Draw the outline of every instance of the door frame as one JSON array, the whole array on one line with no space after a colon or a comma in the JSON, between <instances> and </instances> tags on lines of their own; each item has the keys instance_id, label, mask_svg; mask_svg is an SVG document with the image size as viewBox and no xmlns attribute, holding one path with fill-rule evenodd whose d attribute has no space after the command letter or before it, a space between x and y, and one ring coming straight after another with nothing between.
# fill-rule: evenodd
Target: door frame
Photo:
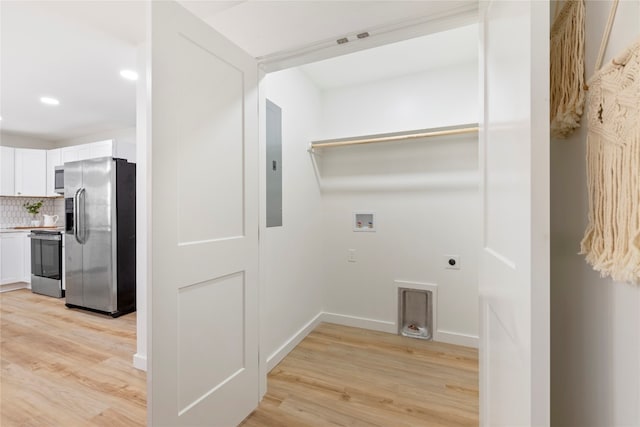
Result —
<instances>
[{"instance_id":1,"label":"door frame","mask_svg":"<svg viewBox=\"0 0 640 427\"><path fill-rule=\"evenodd\" d=\"M259 176L261 189L266 171L265 163L266 125L263 119L266 113L265 101L264 78L269 73L296 67L306 64L380 46L402 41L459 27L479 23L478 9L477 5L464 5L442 15L418 18L379 27L379 34L374 37L359 39L357 42L337 45L334 40L326 41L320 48L315 44L258 58L259 134ZM150 80L149 65L151 57L150 48L146 42L138 46L138 62L139 78L137 88L136 129L136 141L137 173L137 186L137 259L139 264L144 260L147 269L138 268L137 279L138 286L137 301L145 301L145 305L138 308L137 329L138 333L137 351L134 357L134 367L145 371L150 355L147 350L151 345L146 336L150 336L151 290L148 284L151 283L151 237L147 230L152 218L151 205L151 159L152 143L146 136L151 134L151 124L147 119L150 115L150 102L147 98L147 86ZM265 211L266 195L260 190L260 234L266 229ZM266 391L266 355L260 354L260 372L264 385L261 389ZM265 279L261 255L260 260L260 301L265 297L264 283ZM259 314L261 323L264 317L260 303ZM260 240L260 255L264 250L264 245Z\"/></svg>"},{"instance_id":2,"label":"door frame","mask_svg":"<svg viewBox=\"0 0 640 427\"><path fill-rule=\"evenodd\" d=\"M529 216L529 265L533 267L530 272L529 300L530 306L530 348L522 350L536 355L530 360L529 399L529 425L542 426L550 424L550 395L551 391L550 361L550 156L549 109L549 55L548 36L550 28L549 2L529 2L531 20L535 23L544 22L544 27L531 28L530 75L529 83L530 97L529 131L531 140L530 159L530 176L529 186L531 193ZM485 113L487 109L485 47L486 17L492 5L502 0L486 0L481 2L479 14L479 70L480 130L479 134L480 150L479 155L481 176L485 174L486 167L482 162L485 156L487 133ZM480 379L480 425L488 425L489 393L489 360L487 356L489 344L488 337L483 334L483 324L487 324L489 314L484 309L482 287L479 281L480 327L479 331L480 345ZM481 250L490 253L498 259L504 257L488 246L487 229L483 220ZM482 201L482 217L485 217L486 198L483 187L485 182L483 177L480 182ZM534 210L547 215L531 215ZM545 393L549 399L540 399ZM504 259L506 265L512 261Z\"/></svg>"},{"instance_id":3,"label":"door frame","mask_svg":"<svg viewBox=\"0 0 640 427\"><path fill-rule=\"evenodd\" d=\"M133 366L144 371L153 355L147 350L151 348L151 313L153 308L151 304L151 242L150 226L152 217L151 204L151 163L152 143L149 138L151 125L150 120L150 101L147 97L147 87L149 80L150 47L147 42L138 47L138 66L141 71L138 83L136 115L137 197L136 205L137 211L136 225L138 234L136 248L138 264L146 267L137 269L137 299L138 303L137 332L137 351L133 358ZM257 59L259 63L258 84L259 108L258 116L259 130L259 232L262 236L266 227L266 193L262 190L266 168L264 162L266 155L265 97L264 78L268 73L297 67L305 64L346 54L472 24L482 25L478 8L465 8L452 15L435 17L397 24L392 28L380 35L344 45L327 45L318 50L314 45L293 51L281 52ZM258 314L261 326L265 317L264 309L261 303L266 296L264 258L264 244L261 238L259 244L259 291ZM259 356L260 400L267 391L267 355L260 351ZM264 349L264 335L260 327L259 332L259 348ZM483 85L481 81L480 89L481 115L483 110L484 100ZM549 323L548 315L546 319L543 313L538 313L537 320ZM152 379L150 375L147 380L147 389L150 390ZM549 180L549 175L540 172L541 178ZM479 58L479 68L483 65L482 51ZM480 364L480 375L484 372ZM545 295L537 295L538 300ZM540 67L540 72L546 72ZM150 393L147 398L150 402Z\"/></svg>"}]
</instances>

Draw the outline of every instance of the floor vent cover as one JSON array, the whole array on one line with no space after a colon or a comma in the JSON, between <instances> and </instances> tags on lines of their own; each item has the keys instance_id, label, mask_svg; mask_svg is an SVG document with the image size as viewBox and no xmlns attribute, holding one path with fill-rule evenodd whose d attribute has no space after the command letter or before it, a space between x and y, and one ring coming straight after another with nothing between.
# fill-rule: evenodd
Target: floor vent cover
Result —
<instances>
[{"instance_id":1,"label":"floor vent cover","mask_svg":"<svg viewBox=\"0 0 640 427\"><path fill-rule=\"evenodd\" d=\"M398 334L413 338L431 340L433 336L433 296L432 291L406 288L398 288Z\"/></svg>"}]
</instances>

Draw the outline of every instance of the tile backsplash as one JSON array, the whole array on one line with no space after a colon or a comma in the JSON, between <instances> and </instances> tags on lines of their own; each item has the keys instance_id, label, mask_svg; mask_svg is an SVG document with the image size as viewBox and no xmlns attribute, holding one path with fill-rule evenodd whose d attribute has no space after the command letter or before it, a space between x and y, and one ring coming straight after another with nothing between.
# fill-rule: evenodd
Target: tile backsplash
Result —
<instances>
[{"instance_id":1,"label":"tile backsplash","mask_svg":"<svg viewBox=\"0 0 640 427\"><path fill-rule=\"evenodd\" d=\"M59 219L57 225L64 226L64 198L57 198L53 199L49 198L44 199L40 198L10 197L0 197L0 228L9 228L19 226L29 226L33 218L23 206L27 202L32 203L41 200L44 202L39 214L34 218L43 221L43 214L52 215L58 215Z\"/></svg>"}]
</instances>

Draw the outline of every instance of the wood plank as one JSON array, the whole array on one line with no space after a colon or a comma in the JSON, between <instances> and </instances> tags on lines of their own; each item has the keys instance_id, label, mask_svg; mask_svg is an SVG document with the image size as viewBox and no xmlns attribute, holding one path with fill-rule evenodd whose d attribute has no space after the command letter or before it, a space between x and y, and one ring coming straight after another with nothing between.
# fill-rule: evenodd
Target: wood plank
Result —
<instances>
[{"instance_id":1,"label":"wood plank","mask_svg":"<svg viewBox=\"0 0 640 427\"><path fill-rule=\"evenodd\" d=\"M23 289L0 294L0 392L0 423L3 427L20 426L98 426L110 425L144 426L146 422L146 374L132 367L132 358L136 348L136 314L132 313L116 319L80 310L70 310L64 306L64 300L31 293Z\"/></svg>"},{"instance_id":2,"label":"wood plank","mask_svg":"<svg viewBox=\"0 0 640 427\"><path fill-rule=\"evenodd\" d=\"M242 427L297 426L321 427L326 426L408 426L478 426L478 354L476 349L408 338L390 334L324 323L320 325L271 371L268 378L268 392L258 408L243 422Z\"/></svg>"},{"instance_id":3,"label":"wood plank","mask_svg":"<svg viewBox=\"0 0 640 427\"><path fill-rule=\"evenodd\" d=\"M242 427L268 427L387 426L402 427L425 426L470 426L478 424L478 370L477 349L412 339L384 333L322 323L307 337L269 374L267 394L256 411L243 422ZM64 300L33 294L26 289L0 294L0 392L0 425L5 426L144 426L146 421L146 374L131 367L131 358L135 351L135 313L115 319L64 307Z\"/></svg>"}]
</instances>

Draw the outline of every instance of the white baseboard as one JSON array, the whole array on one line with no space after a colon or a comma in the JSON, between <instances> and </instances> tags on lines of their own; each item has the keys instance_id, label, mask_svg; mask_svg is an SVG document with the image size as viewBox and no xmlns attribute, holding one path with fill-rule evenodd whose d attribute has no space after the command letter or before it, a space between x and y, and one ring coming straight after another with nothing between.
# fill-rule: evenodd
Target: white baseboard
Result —
<instances>
[{"instance_id":1,"label":"white baseboard","mask_svg":"<svg viewBox=\"0 0 640 427\"><path fill-rule=\"evenodd\" d=\"M15 282L13 283L9 283L0 285L0 293L5 292L12 291L20 289L28 289L30 288L30 284L25 282Z\"/></svg>"},{"instance_id":2,"label":"white baseboard","mask_svg":"<svg viewBox=\"0 0 640 427\"><path fill-rule=\"evenodd\" d=\"M479 337L477 336L458 333L452 332L447 331L437 330L434 337L434 341L452 344L469 347L478 348L479 346Z\"/></svg>"},{"instance_id":3,"label":"white baseboard","mask_svg":"<svg viewBox=\"0 0 640 427\"><path fill-rule=\"evenodd\" d=\"M289 353L319 324L322 320L323 312L320 312L289 339L279 348L267 358L267 372L269 372Z\"/></svg>"},{"instance_id":4,"label":"white baseboard","mask_svg":"<svg viewBox=\"0 0 640 427\"><path fill-rule=\"evenodd\" d=\"M341 325L355 327L389 333L397 334L397 326L395 322L391 322L340 314L324 312L321 318L321 322L333 323ZM479 342L478 336L476 336L440 330L436 330L434 337L434 341L470 347L478 348Z\"/></svg>"},{"instance_id":5,"label":"white baseboard","mask_svg":"<svg viewBox=\"0 0 640 427\"><path fill-rule=\"evenodd\" d=\"M141 370L146 372L147 370L147 359L146 355L142 355L137 353L133 355L133 365L135 369Z\"/></svg>"},{"instance_id":6,"label":"white baseboard","mask_svg":"<svg viewBox=\"0 0 640 427\"><path fill-rule=\"evenodd\" d=\"M324 312L322 315L322 322L332 323L347 326L355 327L389 333L397 333L397 328L395 322L382 321L378 320L360 317L334 313Z\"/></svg>"}]
</instances>

